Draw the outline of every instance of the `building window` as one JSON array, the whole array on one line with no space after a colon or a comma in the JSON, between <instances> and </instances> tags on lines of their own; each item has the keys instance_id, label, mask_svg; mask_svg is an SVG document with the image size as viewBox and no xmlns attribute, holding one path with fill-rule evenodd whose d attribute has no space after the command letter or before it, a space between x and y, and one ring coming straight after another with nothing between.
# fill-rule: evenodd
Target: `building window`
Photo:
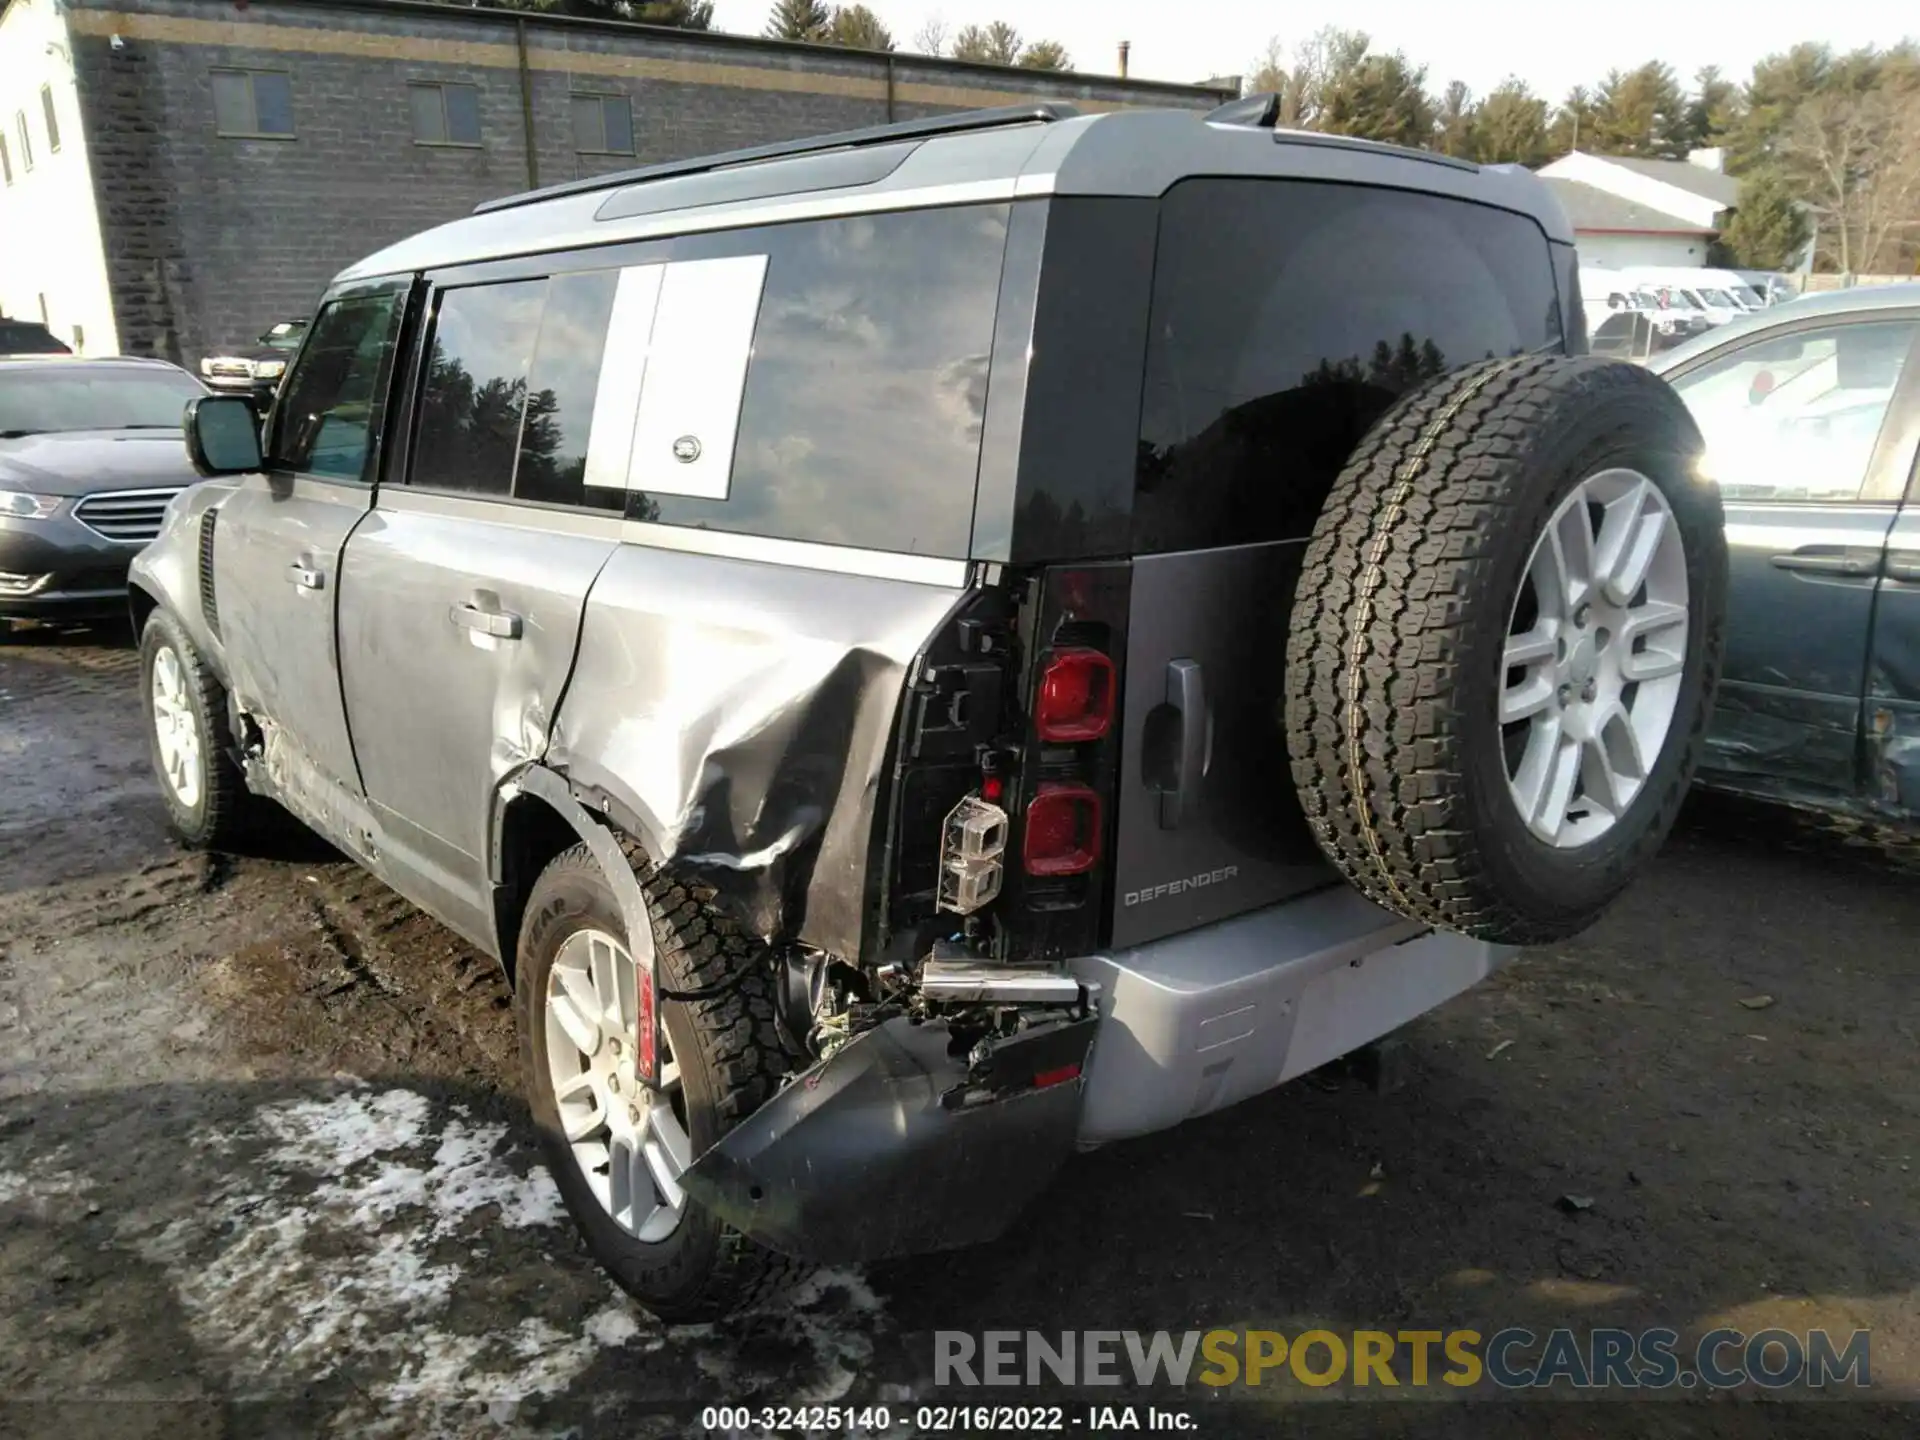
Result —
<instances>
[{"instance_id":1,"label":"building window","mask_svg":"<svg viewBox=\"0 0 1920 1440\"><path fill-rule=\"evenodd\" d=\"M220 135L253 138L290 138L294 135L289 77L285 72L223 69L212 71L212 79L217 131Z\"/></svg>"},{"instance_id":2,"label":"building window","mask_svg":"<svg viewBox=\"0 0 1920 1440\"><path fill-rule=\"evenodd\" d=\"M43 86L40 93L46 126L50 153L56 153L61 149L61 144L53 94L50 86Z\"/></svg>"},{"instance_id":3,"label":"building window","mask_svg":"<svg viewBox=\"0 0 1920 1440\"><path fill-rule=\"evenodd\" d=\"M35 167L29 129L24 111L16 111L16 129L23 171L30 171Z\"/></svg>"},{"instance_id":4,"label":"building window","mask_svg":"<svg viewBox=\"0 0 1920 1440\"><path fill-rule=\"evenodd\" d=\"M581 153L632 155L635 151L630 101L626 95L576 94L571 97L576 150Z\"/></svg>"},{"instance_id":5,"label":"building window","mask_svg":"<svg viewBox=\"0 0 1920 1440\"><path fill-rule=\"evenodd\" d=\"M11 186L13 182L13 174L10 153L4 132L0 130L0 178L7 186Z\"/></svg>"},{"instance_id":6,"label":"building window","mask_svg":"<svg viewBox=\"0 0 1920 1440\"><path fill-rule=\"evenodd\" d=\"M481 143L477 87L467 84L416 84L408 85L414 142L418 144L476 147Z\"/></svg>"}]
</instances>

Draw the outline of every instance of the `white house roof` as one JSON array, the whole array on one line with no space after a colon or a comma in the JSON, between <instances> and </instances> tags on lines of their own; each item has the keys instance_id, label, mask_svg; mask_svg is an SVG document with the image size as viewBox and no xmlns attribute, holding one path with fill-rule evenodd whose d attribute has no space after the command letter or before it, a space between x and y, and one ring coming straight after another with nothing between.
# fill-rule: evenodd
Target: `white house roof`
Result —
<instances>
[{"instance_id":1,"label":"white house roof","mask_svg":"<svg viewBox=\"0 0 1920 1440\"><path fill-rule=\"evenodd\" d=\"M1638 174L1690 192L1728 208L1737 207L1739 200L1741 182L1732 176L1686 161L1621 157L1594 157Z\"/></svg>"},{"instance_id":2,"label":"white house roof","mask_svg":"<svg viewBox=\"0 0 1920 1440\"><path fill-rule=\"evenodd\" d=\"M1657 222L1585 226L1576 220L1575 228L1630 229L1646 232L1715 233L1724 225L1727 212L1738 204L1739 182L1717 171L1689 162L1592 155L1577 150L1541 168L1538 173L1550 183L1571 182L1586 189L1599 190L1640 211L1665 217Z\"/></svg>"},{"instance_id":3,"label":"white house roof","mask_svg":"<svg viewBox=\"0 0 1920 1440\"><path fill-rule=\"evenodd\" d=\"M1714 233L1709 227L1637 203L1592 185L1551 175L1543 175L1543 180L1556 196L1577 234L1596 234L1600 233L1702 235Z\"/></svg>"}]
</instances>

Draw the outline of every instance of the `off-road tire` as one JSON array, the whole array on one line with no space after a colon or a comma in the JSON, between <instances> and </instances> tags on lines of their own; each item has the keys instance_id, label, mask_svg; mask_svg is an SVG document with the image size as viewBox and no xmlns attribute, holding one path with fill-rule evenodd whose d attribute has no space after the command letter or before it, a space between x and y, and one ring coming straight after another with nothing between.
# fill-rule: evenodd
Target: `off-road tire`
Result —
<instances>
[{"instance_id":1,"label":"off-road tire","mask_svg":"<svg viewBox=\"0 0 1920 1440\"><path fill-rule=\"evenodd\" d=\"M223 851L239 849L256 840L283 815L274 804L250 792L235 758L237 750L230 728L226 691L207 665L180 622L164 609L155 609L146 622L140 636L141 700L150 753L171 833L189 849ZM197 725L202 762L202 791L195 806L184 806L163 774L152 706L152 683L155 658L164 647L174 650L186 679L188 701Z\"/></svg>"},{"instance_id":2,"label":"off-road tire","mask_svg":"<svg viewBox=\"0 0 1920 1440\"><path fill-rule=\"evenodd\" d=\"M688 1199L679 1225L660 1242L643 1242L617 1226L592 1192L560 1127L546 1055L544 1009L549 971L566 937L589 924L618 936L627 933L614 890L585 844L566 850L545 868L532 890L520 935L514 984L529 1102L548 1167L592 1255L628 1293L664 1322L709 1322L760 1304L807 1272L805 1267L758 1245ZM705 998L663 1001L660 1012L680 1071L692 1153L696 1158L773 1096L794 1061L780 1041L771 973L760 960L758 942L722 917L688 886L646 871L645 860L629 847L651 911L662 987Z\"/></svg>"},{"instance_id":3,"label":"off-road tire","mask_svg":"<svg viewBox=\"0 0 1920 1440\"><path fill-rule=\"evenodd\" d=\"M1538 944L1566 938L1588 926L1653 856L1668 835L1699 759L1723 651L1727 562L1719 492L1697 477L1700 434L1673 389L1640 367L1586 357L1531 356L1479 364L1442 377L1404 398L1368 433L1337 480L1311 537L1291 619L1285 686L1285 723L1293 778L1320 848L1346 879L1383 907L1430 925L1501 943ZM1583 478L1615 465L1637 469L1661 488L1684 540L1690 609L1684 676L1666 741L1637 796L1606 834L1577 849L1556 849L1531 833L1509 794L1496 707L1508 621L1536 539L1556 506Z\"/></svg>"}]
</instances>

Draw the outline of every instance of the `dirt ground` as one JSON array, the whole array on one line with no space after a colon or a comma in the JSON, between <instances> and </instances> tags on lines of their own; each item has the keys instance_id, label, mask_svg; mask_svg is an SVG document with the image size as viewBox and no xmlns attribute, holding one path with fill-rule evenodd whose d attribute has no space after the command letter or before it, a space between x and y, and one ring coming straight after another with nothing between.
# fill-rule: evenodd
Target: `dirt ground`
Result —
<instances>
[{"instance_id":1,"label":"dirt ground","mask_svg":"<svg viewBox=\"0 0 1920 1440\"><path fill-rule=\"evenodd\" d=\"M696 1434L702 1404L881 1403L906 1418L917 1401L1016 1397L932 1391L933 1330L1067 1329L1632 1327L1871 1329L1872 1405L1703 1392L1618 1403L1317 1404L1305 1388L1177 1398L1204 1433L1780 1434L1912 1435L1920 1392L1920 867L1774 812L1713 801L1694 805L1660 865L1608 919L1573 945L1534 953L1405 1033L1402 1085L1382 1096L1351 1077L1322 1074L1176 1132L1080 1156L1014 1234L982 1250L815 1278L767 1311L722 1326L664 1329L619 1297L575 1243L532 1151L518 1094L509 1000L490 962L317 843L272 857L196 858L167 841L141 738L134 656L124 635L25 631L0 647L0 1434L150 1436Z\"/></svg>"}]
</instances>

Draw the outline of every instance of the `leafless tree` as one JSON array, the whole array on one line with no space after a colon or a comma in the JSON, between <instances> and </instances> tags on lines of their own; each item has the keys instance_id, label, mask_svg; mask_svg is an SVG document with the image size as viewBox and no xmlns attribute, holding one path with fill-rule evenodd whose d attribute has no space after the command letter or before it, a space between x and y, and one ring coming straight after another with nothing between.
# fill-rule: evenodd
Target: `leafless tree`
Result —
<instances>
[{"instance_id":1,"label":"leafless tree","mask_svg":"<svg viewBox=\"0 0 1920 1440\"><path fill-rule=\"evenodd\" d=\"M931 13L912 37L912 47L914 51L931 56L945 55L949 37L949 25L938 12Z\"/></svg>"},{"instance_id":2,"label":"leafless tree","mask_svg":"<svg viewBox=\"0 0 1920 1440\"><path fill-rule=\"evenodd\" d=\"M1802 104L1779 144L1780 162L1799 183L1818 222L1818 236L1822 247L1842 273L1869 273L1896 260L1904 237L1920 220L1920 90L1902 91L1885 88L1860 92L1839 91L1817 95Z\"/></svg>"}]
</instances>

